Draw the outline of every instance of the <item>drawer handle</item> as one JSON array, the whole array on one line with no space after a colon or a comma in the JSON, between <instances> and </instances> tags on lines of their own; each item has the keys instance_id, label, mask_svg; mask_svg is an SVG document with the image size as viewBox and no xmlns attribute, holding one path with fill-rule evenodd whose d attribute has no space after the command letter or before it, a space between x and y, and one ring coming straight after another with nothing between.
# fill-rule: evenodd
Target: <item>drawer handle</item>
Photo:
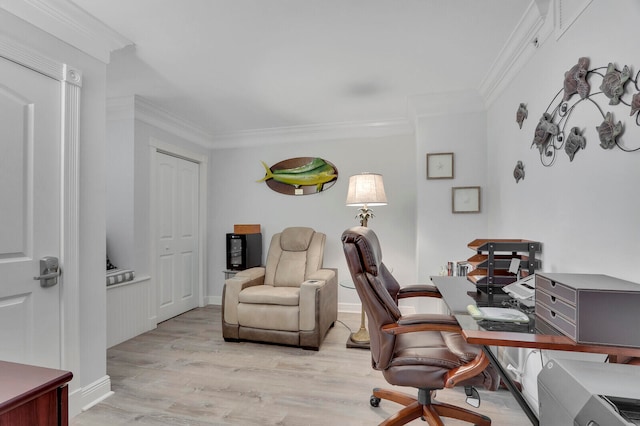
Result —
<instances>
[{"instance_id":1,"label":"drawer handle","mask_svg":"<svg viewBox=\"0 0 640 426\"><path fill-rule=\"evenodd\" d=\"M556 303L556 298L555 296L551 296L551 299L552 303Z\"/></svg>"},{"instance_id":2,"label":"drawer handle","mask_svg":"<svg viewBox=\"0 0 640 426\"><path fill-rule=\"evenodd\" d=\"M550 283L551 287L555 287L556 285L556 283L552 281Z\"/></svg>"},{"instance_id":3,"label":"drawer handle","mask_svg":"<svg viewBox=\"0 0 640 426\"><path fill-rule=\"evenodd\" d=\"M554 311L550 311L551 316L554 318L556 317L556 313Z\"/></svg>"}]
</instances>

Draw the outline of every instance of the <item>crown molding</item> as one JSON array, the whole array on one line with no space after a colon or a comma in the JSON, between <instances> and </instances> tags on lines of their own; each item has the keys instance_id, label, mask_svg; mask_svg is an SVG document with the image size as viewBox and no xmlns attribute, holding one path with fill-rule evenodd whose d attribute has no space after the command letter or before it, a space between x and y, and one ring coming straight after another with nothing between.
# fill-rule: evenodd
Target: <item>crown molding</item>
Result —
<instances>
[{"instance_id":1,"label":"crown molding","mask_svg":"<svg viewBox=\"0 0 640 426\"><path fill-rule=\"evenodd\" d=\"M548 1L532 1L512 33L480 85L479 91L485 100L487 106L491 105L508 84L526 64L553 31L553 19L547 19L551 9L548 5Z\"/></svg>"},{"instance_id":2,"label":"crown molding","mask_svg":"<svg viewBox=\"0 0 640 426\"><path fill-rule=\"evenodd\" d=\"M107 121L129 120L133 121L138 120L196 144L208 148L212 147L212 137L198 127L157 106L150 101L138 95L111 98L108 98L106 102L106 109Z\"/></svg>"},{"instance_id":3,"label":"crown molding","mask_svg":"<svg viewBox=\"0 0 640 426\"><path fill-rule=\"evenodd\" d=\"M132 104L135 119L141 121L206 148L212 148L212 136L196 125L174 114L169 112L154 104L149 100L135 94Z\"/></svg>"},{"instance_id":4,"label":"crown molding","mask_svg":"<svg viewBox=\"0 0 640 426\"><path fill-rule=\"evenodd\" d=\"M107 121L128 120L126 119L132 120L135 118L134 101L135 96L123 96L125 97L108 98L106 101L106 117Z\"/></svg>"},{"instance_id":5,"label":"crown molding","mask_svg":"<svg viewBox=\"0 0 640 426\"><path fill-rule=\"evenodd\" d=\"M456 91L432 93L412 96L409 98L408 105L409 114L415 124L420 118L485 111L485 104L484 100L480 94L473 90L463 90L461 91Z\"/></svg>"},{"instance_id":6,"label":"crown molding","mask_svg":"<svg viewBox=\"0 0 640 426\"><path fill-rule=\"evenodd\" d=\"M384 121L366 122L352 122L297 126L262 129L217 135L211 135L198 126L183 119L159 107L141 96L136 95L107 99L107 121L126 120L138 120L209 149L221 149L271 145L275 144L308 142L340 139L382 137L396 135L406 135L414 133L413 125L406 119L402 118Z\"/></svg>"},{"instance_id":7,"label":"crown molding","mask_svg":"<svg viewBox=\"0 0 640 426\"><path fill-rule=\"evenodd\" d=\"M284 127L246 131L228 134L214 135L213 140L214 148L234 148L289 143L313 142L323 140L351 139L360 138L373 138L400 135L411 135L415 132L412 124L406 117L381 121L333 123Z\"/></svg>"},{"instance_id":8,"label":"crown molding","mask_svg":"<svg viewBox=\"0 0 640 426\"><path fill-rule=\"evenodd\" d=\"M67 0L0 0L0 7L12 14L88 54L104 63L109 63L111 52L132 44L130 40L118 33L76 5Z\"/></svg>"},{"instance_id":9,"label":"crown molding","mask_svg":"<svg viewBox=\"0 0 640 426\"><path fill-rule=\"evenodd\" d=\"M555 32L556 40L560 39L573 23L577 21L580 16L591 4L592 0L583 0L580 2L576 3L576 1L556 0L554 9L555 15Z\"/></svg>"}]
</instances>

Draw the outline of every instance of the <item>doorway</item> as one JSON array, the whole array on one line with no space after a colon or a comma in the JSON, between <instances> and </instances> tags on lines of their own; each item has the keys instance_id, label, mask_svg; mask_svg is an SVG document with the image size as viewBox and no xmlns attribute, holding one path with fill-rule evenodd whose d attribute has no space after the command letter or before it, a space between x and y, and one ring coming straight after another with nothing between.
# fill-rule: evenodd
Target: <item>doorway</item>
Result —
<instances>
[{"instance_id":1,"label":"doorway","mask_svg":"<svg viewBox=\"0 0 640 426\"><path fill-rule=\"evenodd\" d=\"M40 259L47 258L58 263L61 253L61 184L60 180L61 152L60 128L61 124L61 111L60 82L16 63L0 57L0 73L3 77L0 83L0 147L3 153L0 163L0 197L2 201L0 228L0 343L0 359L59 368L61 364L60 353L61 325L61 295L60 276L39 282L33 278L45 274L40 267Z\"/></svg>"},{"instance_id":2,"label":"doorway","mask_svg":"<svg viewBox=\"0 0 640 426\"><path fill-rule=\"evenodd\" d=\"M157 319L158 323L181 314L198 306L204 306L204 235L204 194L206 171L206 164L201 157L186 153L176 148L172 149L165 146L154 148L152 202L153 229L155 254L154 260Z\"/></svg>"}]
</instances>

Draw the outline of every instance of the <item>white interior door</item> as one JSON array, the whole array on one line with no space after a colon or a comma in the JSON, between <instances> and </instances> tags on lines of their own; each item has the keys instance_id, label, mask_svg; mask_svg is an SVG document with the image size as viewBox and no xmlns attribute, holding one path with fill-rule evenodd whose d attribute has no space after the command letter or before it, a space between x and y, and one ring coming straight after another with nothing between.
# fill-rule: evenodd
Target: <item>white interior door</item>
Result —
<instances>
[{"instance_id":1,"label":"white interior door","mask_svg":"<svg viewBox=\"0 0 640 426\"><path fill-rule=\"evenodd\" d=\"M40 275L40 259L46 256L61 257L61 89L60 82L0 57L0 359L57 368L61 367L61 318L60 313L61 277L56 285L44 287L33 277Z\"/></svg>"},{"instance_id":2,"label":"white interior door","mask_svg":"<svg viewBox=\"0 0 640 426\"><path fill-rule=\"evenodd\" d=\"M158 322L166 320L198 306L199 258L198 252L199 242L198 225L199 197L199 165L193 162L158 152L156 156L157 184L157 216L158 220L157 239L157 266Z\"/></svg>"}]
</instances>

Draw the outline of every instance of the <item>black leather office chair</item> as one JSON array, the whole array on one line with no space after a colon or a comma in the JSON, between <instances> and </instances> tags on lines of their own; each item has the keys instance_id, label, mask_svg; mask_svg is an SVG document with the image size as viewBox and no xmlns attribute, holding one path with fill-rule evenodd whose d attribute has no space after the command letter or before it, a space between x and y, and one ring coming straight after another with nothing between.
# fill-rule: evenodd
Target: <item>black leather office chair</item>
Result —
<instances>
[{"instance_id":1,"label":"black leather office chair","mask_svg":"<svg viewBox=\"0 0 640 426\"><path fill-rule=\"evenodd\" d=\"M432 399L433 390L464 385L468 390L477 385L496 391L499 385L498 374L480 347L467 344L460 333L460 328L454 316L434 314L418 314L402 316L397 304L398 298L418 296L438 296L437 288L426 285L401 288L382 262L382 254L377 236L370 228L356 227L345 231L342 236L343 247L350 272L369 321L372 368L381 370L387 382L393 385L414 387L418 389L418 397L391 390L374 389L370 401L372 406L377 406L382 398L402 404L404 408L386 420L380 425L401 425L421 417L431 425L442 425L441 416L454 418L484 426L492 424L489 418L464 408L438 402Z\"/></svg>"}]
</instances>

